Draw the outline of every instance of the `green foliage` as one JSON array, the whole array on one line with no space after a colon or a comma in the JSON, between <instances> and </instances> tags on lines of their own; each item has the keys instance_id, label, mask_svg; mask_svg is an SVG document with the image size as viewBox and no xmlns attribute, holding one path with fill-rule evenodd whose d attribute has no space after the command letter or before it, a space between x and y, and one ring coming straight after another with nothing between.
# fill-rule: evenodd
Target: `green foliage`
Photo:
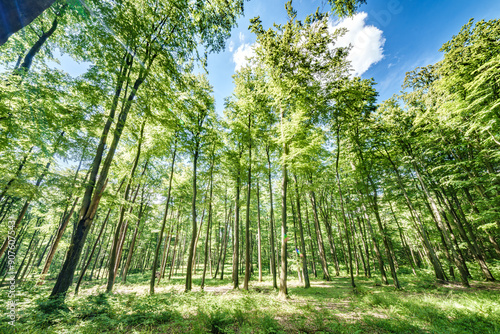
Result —
<instances>
[{"instance_id":1,"label":"green foliage","mask_svg":"<svg viewBox=\"0 0 500 334\"><path fill-rule=\"evenodd\" d=\"M340 17L350 16L353 15L361 4L366 4L366 0L328 0L328 1L332 6L333 11Z\"/></svg>"},{"instance_id":2,"label":"green foliage","mask_svg":"<svg viewBox=\"0 0 500 334\"><path fill-rule=\"evenodd\" d=\"M283 333L281 327L274 317L266 314L261 320L261 327L262 333L271 334L276 334Z\"/></svg>"},{"instance_id":3,"label":"green foliage","mask_svg":"<svg viewBox=\"0 0 500 334\"><path fill-rule=\"evenodd\" d=\"M211 332L209 333L222 334L234 332L229 327L235 322L235 320L232 315L226 311L221 310L220 308L217 308L209 313L205 313L202 311L198 313L198 316L208 329Z\"/></svg>"}]
</instances>

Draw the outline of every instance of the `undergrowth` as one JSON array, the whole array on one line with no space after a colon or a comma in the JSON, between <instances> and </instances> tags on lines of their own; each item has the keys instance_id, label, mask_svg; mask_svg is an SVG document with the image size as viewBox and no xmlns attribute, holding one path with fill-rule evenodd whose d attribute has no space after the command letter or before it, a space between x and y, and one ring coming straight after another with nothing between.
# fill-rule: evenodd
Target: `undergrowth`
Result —
<instances>
[{"instance_id":1,"label":"undergrowth","mask_svg":"<svg viewBox=\"0 0 500 334\"><path fill-rule=\"evenodd\" d=\"M312 287L305 290L297 280L289 280L289 298L285 300L278 299L277 291L272 290L269 277L264 277L264 283L251 282L250 291L232 290L230 281L208 280L206 292L197 290L187 293L183 292L182 278L176 278L169 282L163 281L153 297L148 294L148 275L133 274L126 285L117 284L113 294L102 293L101 285L86 285L77 296L69 295L63 306L48 300L51 286L37 287L31 282L19 283L19 300L15 330L20 333L217 333L429 333L500 333L500 284L473 281L471 290L455 284L437 284L431 275L420 273L417 278L409 273L398 273L404 290L396 291L391 285L381 285L379 278L356 277L357 288L353 289L348 278L336 277L330 283L312 279ZM3 304L0 328L0 333L13 333ZM199 286L199 279L194 279L194 287Z\"/></svg>"}]
</instances>

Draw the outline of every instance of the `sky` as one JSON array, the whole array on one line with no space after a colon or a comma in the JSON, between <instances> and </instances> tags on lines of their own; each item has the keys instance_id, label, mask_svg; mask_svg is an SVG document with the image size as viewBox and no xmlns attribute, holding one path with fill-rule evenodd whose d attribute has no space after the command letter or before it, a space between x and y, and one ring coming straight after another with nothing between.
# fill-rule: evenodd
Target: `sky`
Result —
<instances>
[{"instance_id":1,"label":"sky","mask_svg":"<svg viewBox=\"0 0 500 334\"><path fill-rule=\"evenodd\" d=\"M367 0L367 4L361 6L354 17L341 20L331 14L330 21L331 30L339 26L347 28L349 32L337 43L341 46L353 45L349 58L352 64L354 74L366 79L374 78L380 102L400 92L405 73L418 67L433 64L442 59L441 46L459 32L462 27L473 17L476 21L500 18L500 0L456 0L452 1L436 0ZM271 28L273 23L284 24L287 19L285 7L286 0L245 0L245 15L238 20L238 27L233 29L231 37L227 42L225 51L218 54L211 54L208 58L209 79L214 88L217 112L221 115L224 108L224 98L231 95L234 87L231 77L235 71L246 63L246 57L252 54L252 45L257 38L248 29L250 19L260 15L264 29ZM298 19L304 19L307 15L315 12L317 8L325 12L330 10L330 6L323 0L295 0L291 3L298 14Z\"/></svg>"}]
</instances>

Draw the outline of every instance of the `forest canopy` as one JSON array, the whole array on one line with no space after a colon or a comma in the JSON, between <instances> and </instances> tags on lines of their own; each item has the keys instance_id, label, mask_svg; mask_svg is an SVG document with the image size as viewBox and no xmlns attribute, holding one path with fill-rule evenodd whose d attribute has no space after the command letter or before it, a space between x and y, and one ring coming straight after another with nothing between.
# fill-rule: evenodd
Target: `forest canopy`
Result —
<instances>
[{"instance_id":1,"label":"forest canopy","mask_svg":"<svg viewBox=\"0 0 500 334\"><path fill-rule=\"evenodd\" d=\"M333 284L341 278L355 298L366 295L366 281L390 289L395 296L412 291L410 285L426 277L428 284L455 285L469 291L478 284L496 282L500 273L500 20L470 20L441 47L442 60L407 72L400 92L381 102L375 80L354 76L348 56L352 48L338 45L345 29L329 30L329 18L352 15L366 1L329 1L330 7L299 20L291 1L286 3L287 23L265 27L260 17L250 19L249 31L256 37L253 58L233 75L234 92L225 99L223 114L216 113L214 91L206 73L208 54L222 51L247 3L242 0L180 1L58 1L20 32L13 34L0 48L0 252L0 274L6 292L13 278L17 288L29 291L24 300L39 299L33 309L45 313L77 303L78 291L98 284L108 294L127 284L140 284L148 298L175 280L184 292L207 289L222 282L233 289L258 290L265 282L281 301L290 297L290 289L314 289L316 283ZM54 50L91 65L78 77L47 65L57 59ZM500 329L497 301L484 328ZM99 305L106 294L99 294L93 302ZM207 322L216 316L199 313ZM268 326L279 327L272 315ZM37 324L33 318L19 325ZM487 286L498 290L497 282Z\"/></svg>"}]
</instances>

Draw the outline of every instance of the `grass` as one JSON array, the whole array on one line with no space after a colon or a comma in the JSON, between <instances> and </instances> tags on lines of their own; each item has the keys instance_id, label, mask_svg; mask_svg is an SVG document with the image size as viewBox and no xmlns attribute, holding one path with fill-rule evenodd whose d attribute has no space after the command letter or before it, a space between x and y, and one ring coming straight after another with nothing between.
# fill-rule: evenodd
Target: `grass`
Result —
<instances>
[{"instance_id":1,"label":"grass","mask_svg":"<svg viewBox=\"0 0 500 334\"><path fill-rule=\"evenodd\" d=\"M422 273L417 277L406 274L399 274L403 290L395 291L393 287L380 285L378 278L356 277L357 289L352 289L348 277L334 277L331 283L313 279L311 288L305 290L297 280L288 280L289 296L288 300L281 300L272 288L270 277L264 277L264 282L251 281L250 291L233 290L230 280L208 280L205 292L199 289L200 279L195 277L193 292L183 293L184 280L180 277L162 281L154 296L149 296L149 275L134 274L129 277L127 284L116 284L114 294L104 294L104 281L82 285L79 296L69 295L66 301L67 308L57 309L47 299L52 283L48 282L47 286L39 287L29 280L18 284L19 300L17 311L16 331L20 333L227 333L447 333L500 333L500 283L471 281L472 289L466 289L456 284L438 285L429 273ZM1 306L0 333L13 333L12 328L8 323L6 305Z\"/></svg>"}]
</instances>

